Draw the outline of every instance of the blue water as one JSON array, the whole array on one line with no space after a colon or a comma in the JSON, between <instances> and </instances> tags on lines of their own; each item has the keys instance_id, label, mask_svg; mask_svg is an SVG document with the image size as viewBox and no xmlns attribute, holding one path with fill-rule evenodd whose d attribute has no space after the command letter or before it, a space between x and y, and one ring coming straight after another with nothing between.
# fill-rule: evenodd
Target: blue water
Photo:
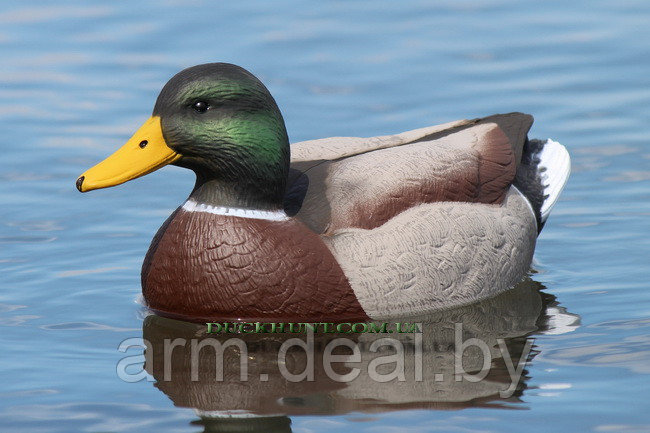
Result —
<instances>
[{"instance_id":1,"label":"blue water","mask_svg":"<svg viewBox=\"0 0 650 433\"><path fill-rule=\"evenodd\" d=\"M239 403L244 394L265 402L284 397L289 417L259 418L296 432L363 431L547 432L551 431L650 432L650 293L648 281L650 241L650 5L646 0L533 1L491 0L320 2L275 1L223 2L165 0L115 3L102 1L39 2L5 0L0 6L0 125L1 129L0 186L0 430L21 432L228 431L221 420L200 416L177 396L177 391L146 380L128 384L117 376L116 365L125 355L116 349L127 338L142 337L145 311L138 299L140 264L153 234L170 212L185 198L194 180L190 173L172 166L119 187L80 195L73 186L77 175L121 145L150 113L159 90L169 77L186 66L213 61L234 62L252 71L270 88L283 112L292 141L340 135L373 136L500 112L521 111L535 115L531 137L551 137L566 145L572 155L573 175L540 237L529 286L543 286L541 295L524 287L522 305L544 304L539 317L531 312L526 326L499 327L500 314L517 314L518 302L474 307L498 314L472 314L486 338L502 336L512 347L535 341L519 394L506 400L491 392L488 399L462 386L446 396L448 405L431 403L439 393L434 383L415 397L393 384L351 387L348 393L314 388L295 392L212 384L212 398L255 410L255 402Z\"/></svg>"}]
</instances>

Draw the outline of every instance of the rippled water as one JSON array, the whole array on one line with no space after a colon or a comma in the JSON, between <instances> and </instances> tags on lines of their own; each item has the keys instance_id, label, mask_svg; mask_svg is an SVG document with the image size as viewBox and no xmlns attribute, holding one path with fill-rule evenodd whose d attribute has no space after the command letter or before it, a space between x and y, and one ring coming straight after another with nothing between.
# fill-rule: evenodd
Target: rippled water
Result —
<instances>
[{"instance_id":1,"label":"rippled water","mask_svg":"<svg viewBox=\"0 0 650 433\"><path fill-rule=\"evenodd\" d=\"M68 2L4 1L0 7L0 117L2 136L0 167L0 330L0 426L6 431L229 431L240 428L274 431L316 432L345 429L355 431L650 431L650 292L648 288L650 191L650 3L644 0L600 1L481 1L265 2L149 1L122 3L77 0ZM518 354L530 340L534 350L514 397L503 399L498 394L505 370L502 364L482 389L427 380L416 385L366 383L340 387L326 381L295 388L273 380L253 386L202 381L197 385L161 381L158 366L149 372L158 380L129 383L117 378L118 344L129 337L191 336L199 331L145 315L138 301L140 264L154 231L191 189L193 175L173 166L116 188L81 196L73 187L76 176L122 143L149 114L160 87L180 68L209 61L227 61L247 67L267 84L283 111L292 141L338 135L368 136L386 134L462 118L517 110L535 115L532 137L552 137L566 145L572 155L573 175L539 240L531 280L502 298L429 318L430 334L424 345L424 361L450 363L451 323L461 319L475 335L495 344L498 337ZM263 418L226 420L190 407L209 410L242 408L265 413ZM269 351L258 344L253 369L263 369Z\"/></svg>"}]
</instances>

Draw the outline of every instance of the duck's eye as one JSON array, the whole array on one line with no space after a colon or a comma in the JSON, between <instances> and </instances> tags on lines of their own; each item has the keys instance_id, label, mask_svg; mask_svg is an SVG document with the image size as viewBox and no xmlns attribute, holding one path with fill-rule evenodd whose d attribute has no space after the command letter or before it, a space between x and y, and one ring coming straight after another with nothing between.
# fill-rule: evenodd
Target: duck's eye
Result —
<instances>
[{"instance_id":1,"label":"duck's eye","mask_svg":"<svg viewBox=\"0 0 650 433\"><path fill-rule=\"evenodd\" d=\"M203 113L207 111L209 107L209 104L204 101L196 101L192 106L194 110L200 113Z\"/></svg>"}]
</instances>

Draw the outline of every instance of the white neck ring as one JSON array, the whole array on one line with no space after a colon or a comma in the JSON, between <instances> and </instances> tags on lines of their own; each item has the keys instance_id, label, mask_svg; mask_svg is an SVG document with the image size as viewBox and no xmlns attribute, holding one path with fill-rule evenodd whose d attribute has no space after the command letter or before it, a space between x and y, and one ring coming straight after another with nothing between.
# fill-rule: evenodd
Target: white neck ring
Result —
<instances>
[{"instance_id":1,"label":"white neck ring","mask_svg":"<svg viewBox=\"0 0 650 433\"><path fill-rule=\"evenodd\" d=\"M196 201L189 199L183 204L182 208L188 212L202 212L217 215L231 216L236 217L254 219L259 219L273 221L285 221L289 219L289 216L282 210L273 211L246 209L240 208L217 206L201 203L197 203Z\"/></svg>"}]
</instances>

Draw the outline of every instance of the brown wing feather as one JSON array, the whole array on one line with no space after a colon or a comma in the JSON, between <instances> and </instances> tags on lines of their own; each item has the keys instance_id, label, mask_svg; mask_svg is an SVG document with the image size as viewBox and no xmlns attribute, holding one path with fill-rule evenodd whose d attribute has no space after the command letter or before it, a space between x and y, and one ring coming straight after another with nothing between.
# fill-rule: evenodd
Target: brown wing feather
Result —
<instances>
[{"instance_id":1,"label":"brown wing feather","mask_svg":"<svg viewBox=\"0 0 650 433\"><path fill-rule=\"evenodd\" d=\"M511 113L467 121L454 122L448 128L432 127L392 136L394 145L376 147L360 144L359 139L349 139L352 147L358 151L354 155L331 160L310 161L304 160L295 163L293 167L307 176L308 181L303 183L304 194L292 194L300 197L302 206L296 216L316 232L327 233L345 227L375 228L399 213L417 204L444 201L454 201L498 204L502 202L514 178L528 129L532 123L532 117L521 113ZM339 154L345 154L343 144L331 145L330 141L343 139L324 139L311 144L324 143L326 151L315 149L313 154L334 156L333 147L340 149ZM304 144L299 143L301 158L305 158L306 152Z\"/></svg>"}]
</instances>

